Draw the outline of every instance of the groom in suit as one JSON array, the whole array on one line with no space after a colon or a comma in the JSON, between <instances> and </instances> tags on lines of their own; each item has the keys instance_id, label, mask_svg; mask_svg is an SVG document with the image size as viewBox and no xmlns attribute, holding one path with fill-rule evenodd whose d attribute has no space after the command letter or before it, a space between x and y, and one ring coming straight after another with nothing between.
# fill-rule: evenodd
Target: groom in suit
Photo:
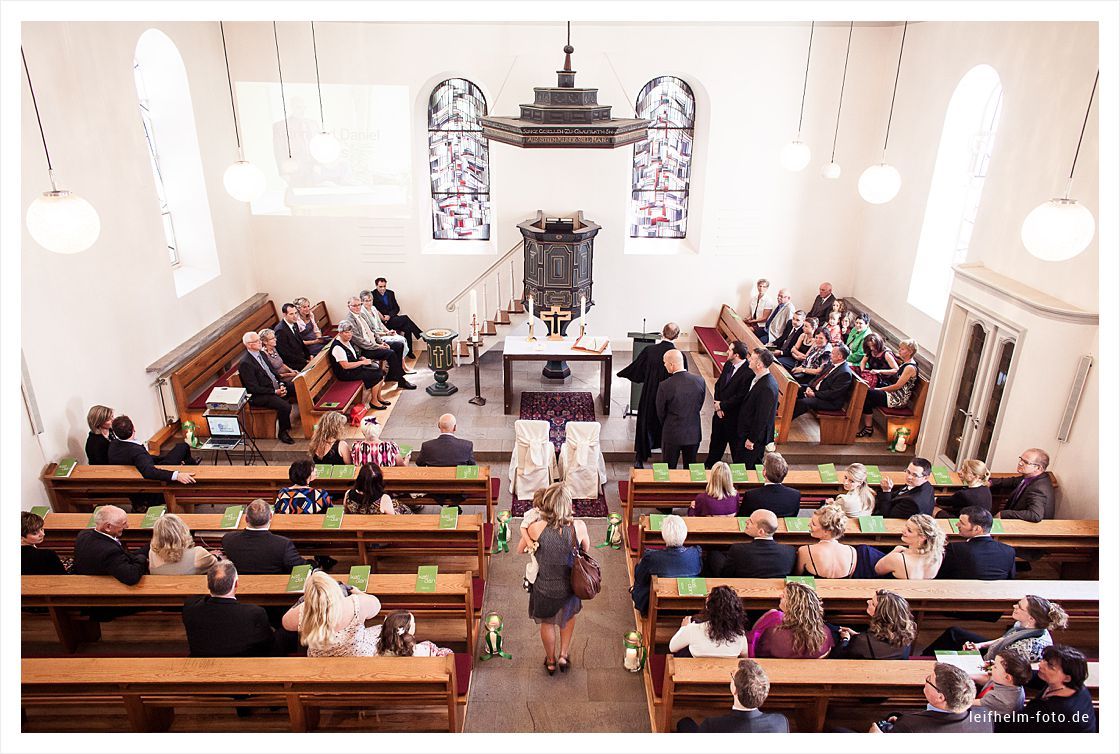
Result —
<instances>
[{"instance_id":1,"label":"groom in suit","mask_svg":"<svg viewBox=\"0 0 1120 754\"><path fill-rule=\"evenodd\" d=\"M774 425L778 402L778 387L775 379L769 370L774 361L773 355L766 348L756 348L750 354L748 362L752 377L738 420L736 436L732 446L732 457L734 462L754 466L761 462L766 452L766 446L774 440Z\"/></svg>"},{"instance_id":2,"label":"groom in suit","mask_svg":"<svg viewBox=\"0 0 1120 754\"><path fill-rule=\"evenodd\" d=\"M843 342L832 346L830 353L830 365L823 370L820 375L813 380L796 402L794 412L794 419L810 410L840 410L849 399L854 383L855 377L846 361L851 352Z\"/></svg>"},{"instance_id":3,"label":"groom in suit","mask_svg":"<svg viewBox=\"0 0 1120 754\"><path fill-rule=\"evenodd\" d=\"M754 660L746 659L740 661L730 683L733 705L730 714L707 719L698 724L690 717L683 718L677 725L677 732L692 733L789 733L788 720L780 713L762 713L759 708L768 696L770 684L764 669Z\"/></svg>"},{"instance_id":4,"label":"groom in suit","mask_svg":"<svg viewBox=\"0 0 1120 754\"><path fill-rule=\"evenodd\" d=\"M705 462L706 468L711 468L721 460L728 444L732 445L732 459L736 458L737 450L736 446L743 443L736 443L740 410L751 383L751 373L747 365L749 351L746 345L740 341L736 341L731 344L728 361L724 365L713 392L715 402L710 437L709 452Z\"/></svg>"},{"instance_id":5,"label":"groom in suit","mask_svg":"<svg viewBox=\"0 0 1120 754\"><path fill-rule=\"evenodd\" d=\"M678 459L683 457L685 467L695 462L702 435L700 415L705 400L706 388L704 380L697 375L691 374L686 370L682 353L676 349L667 351L663 357L663 363L670 376L658 386L656 398L656 412L662 428L661 443L663 461L675 469Z\"/></svg>"}]
</instances>

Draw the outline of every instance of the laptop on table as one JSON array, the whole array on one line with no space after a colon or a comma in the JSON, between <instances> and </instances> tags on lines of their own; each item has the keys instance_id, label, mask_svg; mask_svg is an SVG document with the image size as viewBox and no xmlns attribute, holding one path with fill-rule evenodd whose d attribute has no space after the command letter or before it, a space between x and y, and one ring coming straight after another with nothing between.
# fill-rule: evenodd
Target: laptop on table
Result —
<instances>
[{"instance_id":1,"label":"laptop on table","mask_svg":"<svg viewBox=\"0 0 1120 754\"><path fill-rule=\"evenodd\" d=\"M237 448L242 442L242 431L238 415L210 415L205 417L209 426L210 437L202 446L201 450L231 450Z\"/></svg>"}]
</instances>

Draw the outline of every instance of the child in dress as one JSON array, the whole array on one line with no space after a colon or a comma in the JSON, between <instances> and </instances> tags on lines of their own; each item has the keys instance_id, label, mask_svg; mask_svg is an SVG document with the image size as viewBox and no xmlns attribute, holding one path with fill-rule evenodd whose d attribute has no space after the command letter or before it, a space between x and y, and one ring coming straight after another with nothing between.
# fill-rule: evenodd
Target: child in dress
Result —
<instances>
[{"instance_id":1,"label":"child in dress","mask_svg":"<svg viewBox=\"0 0 1120 754\"><path fill-rule=\"evenodd\" d=\"M835 308L829 315L827 324L824 329L828 334L831 344L835 345L843 342L840 323L842 314Z\"/></svg>"},{"instance_id":2,"label":"child in dress","mask_svg":"<svg viewBox=\"0 0 1120 754\"><path fill-rule=\"evenodd\" d=\"M546 488L542 488L533 493L532 507L525 512L520 527L524 533L531 525L541 519L540 507ZM531 586L535 582L538 570L538 565L535 558L535 552L538 546L537 542L533 541L527 552L529 556L529 561L526 566L523 587L527 591L531 591Z\"/></svg>"},{"instance_id":3,"label":"child in dress","mask_svg":"<svg viewBox=\"0 0 1120 754\"><path fill-rule=\"evenodd\" d=\"M416 642L415 635L416 625L414 616L406 611L397 611L389 615L382 625L377 641L377 654L381 656L420 657L441 657L453 654L451 649L440 647L429 641Z\"/></svg>"}]
</instances>

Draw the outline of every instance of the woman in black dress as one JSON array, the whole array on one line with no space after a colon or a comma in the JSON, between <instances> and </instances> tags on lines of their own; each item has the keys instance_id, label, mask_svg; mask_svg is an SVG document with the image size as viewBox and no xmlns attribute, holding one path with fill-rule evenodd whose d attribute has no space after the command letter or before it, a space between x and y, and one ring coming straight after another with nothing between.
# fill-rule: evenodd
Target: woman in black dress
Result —
<instances>
[{"instance_id":1,"label":"woman in black dress","mask_svg":"<svg viewBox=\"0 0 1120 754\"><path fill-rule=\"evenodd\" d=\"M835 631L838 642L829 657L834 658L896 660L909 659L912 644L917 634L917 627L906 599L890 590L880 589L867 601L867 613L871 620L869 628L862 633L846 627L840 627Z\"/></svg>"},{"instance_id":2,"label":"woman in black dress","mask_svg":"<svg viewBox=\"0 0 1120 754\"><path fill-rule=\"evenodd\" d=\"M990 471L984 462L972 458L962 463L958 473L967 486L957 491L947 500L939 504L935 510L935 516L941 518L947 517L951 518L958 517L963 509L971 506L975 506L991 512L993 505L992 495L989 485Z\"/></svg>"},{"instance_id":3,"label":"woman in black dress","mask_svg":"<svg viewBox=\"0 0 1120 754\"><path fill-rule=\"evenodd\" d=\"M110 443L111 425L114 415L113 409L100 405L93 405L87 413L87 421L90 431L85 444L85 450L89 465L108 465L108 451Z\"/></svg>"},{"instance_id":4,"label":"woman in black dress","mask_svg":"<svg viewBox=\"0 0 1120 754\"><path fill-rule=\"evenodd\" d=\"M21 511L21 575L49 575L64 574L65 570L57 554L51 550L37 548L45 537L44 522L42 517L32 512Z\"/></svg>"},{"instance_id":5,"label":"woman in black dress","mask_svg":"<svg viewBox=\"0 0 1120 754\"><path fill-rule=\"evenodd\" d=\"M338 412L333 411L324 415L320 420L309 443L311 455L316 464L337 465L348 465L352 462L349 443L342 438L342 432L347 423L345 416Z\"/></svg>"},{"instance_id":6,"label":"woman in black dress","mask_svg":"<svg viewBox=\"0 0 1120 754\"><path fill-rule=\"evenodd\" d=\"M995 732L1048 733L1094 733L1098 731L1098 721L1091 694L1084 686L1088 675L1088 664L1084 655L1074 648L1062 645L1052 645L1044 649L1037 673L1038 680L1045 684L1045 690L1038 696L1027 703L1023 710L1012 719L996 722Z\"/></svg>"}]
</instances>

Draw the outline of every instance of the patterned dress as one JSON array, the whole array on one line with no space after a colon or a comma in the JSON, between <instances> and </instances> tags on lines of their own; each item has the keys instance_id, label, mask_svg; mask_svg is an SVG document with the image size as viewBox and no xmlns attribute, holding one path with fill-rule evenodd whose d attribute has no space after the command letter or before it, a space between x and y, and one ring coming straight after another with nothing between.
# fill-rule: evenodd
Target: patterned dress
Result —
<instances>
[{"instance_id":1,"label":"patterned dress","mask_svg":"<svg viewBox=\"0 0 1120 754\"><path fill-rule=\"evenodd\" d=\"M396 514L405 515L413 513L410 508L394 501L386 494L375 500L367 501L362 494L356 490L352 489L346 492L344 499L344 507L347 513L362 515L377 515L383 513L381 505L384 500L389 499Z\"/></svg>"},{"instance_id":2,"label":"patterned dress","mask_svg":"<svg viewBox=\"0 0 1120 754\"><path fill-rule=\"evenodd\" d=\"M394 442L382 441L375 444L365 441L359 441L352 446L351 451L353 463L359 466L372 463L382 467L391 467L396 465L396 460L400 452L399 446Z\"/></svg>"},{"instance_id":3,"label":"patterned dress","mask_svg":"<svg viewBox=\"0 0 1120 754\"><path fill-rule=\"evenodd\" d=\"M302 487L287 487L280 490L277 496L274 508L274 512L278 514L317 514L324 513L326 509L331 507L331 501L328 491L304 486Z\"/></svg>"},{"instance_id":4,"label":"patterned dress","mask_svg":"<svg viewBox=\"0 0 1120 754\"><path fill-rule=\"evenodd\" d=\"M377 654L376 642L380 631L375 631L371 628L367 628L359 616L359 604L357 599L349 598L353 611L351 619L343 629L332 632L330 644L323 648L307 647L307 657L330 657L373 656ZM302 624L303 610L300 614L300 623ZM380 612L380 602L376 610Z\"/></svg>"}]
</instances>

